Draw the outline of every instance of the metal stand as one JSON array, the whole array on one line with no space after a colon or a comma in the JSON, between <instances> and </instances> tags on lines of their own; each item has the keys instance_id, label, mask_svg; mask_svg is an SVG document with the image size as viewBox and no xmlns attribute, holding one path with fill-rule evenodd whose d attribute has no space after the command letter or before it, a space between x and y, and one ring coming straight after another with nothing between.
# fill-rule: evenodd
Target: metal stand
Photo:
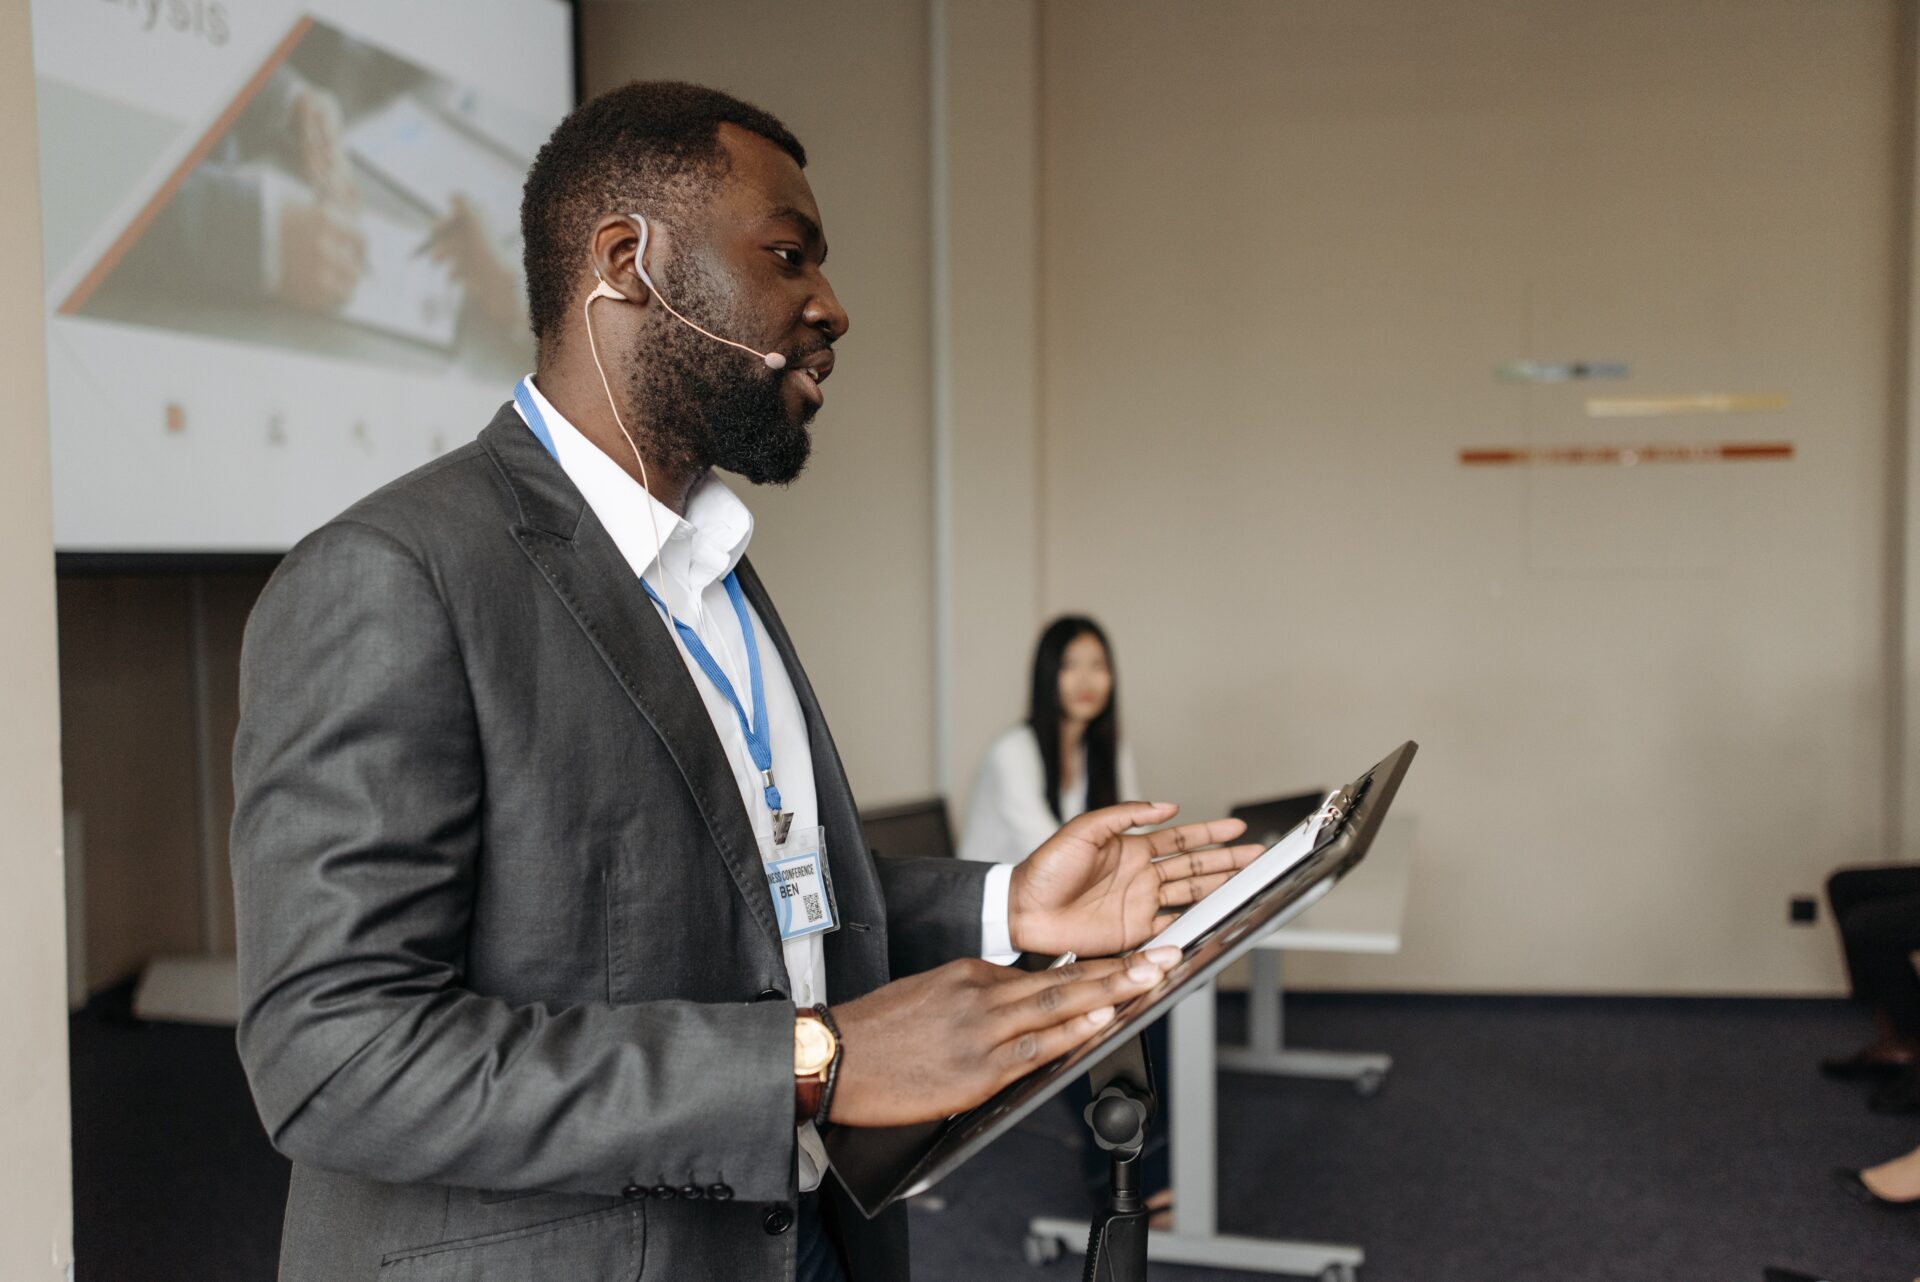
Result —
<instances>
[{"instance_id":1,"label":"metal stand","mask_svg":"<svg viewBox=\"0 0 1920 1282\"><path fill-rule=\"evenodd\" d=\"M1083 1282L1145 1282L1148 1247L1148 1212L1140 1185L1140 1160L1145 1144L1147 1127L1155 1108L1150 1069L1142 1039L1138 1037L1088 1074L1094 1097L1083 1113L1096 1145L1111 1157L1111 1183L1108 1207L1093 1219L1089 1233Z\"/></svg>"},{"instance_id":2,"label":"metal stand","mask_svg":"<svg viewBox=\"0 0 1920 1282\"><path fill-rule=\"evenodd\" d=\"M1298 1241L1279 1241L1219 1234L1217 1224L1215 1036L1215 986L1208 982L1173 1010L1170 1041L1173 1072L1171 1174L1177 1194L1172 1231L1150 1230L1145 1233L1147 1254L1154 1261L1246 1270L1251 1272L1317 1278L1325 1282L1354 1282L1365 1257L1361 1248L1351 1245ZM1057 1259L1065 1249L1078 1249L1087 1222L1059 1217L1037 1217L1029 1221L1025 1252L1028 1262L1037 1265ZM1103 1282L1109 1277L1142 1276L1088 1273L1085 1277ZM1109 1083L1094 1079L1095 1099Z\"/></svg>"},{"instance_id":3,"label":"metal stand","mask_svg":"<svg viewBox=\"0 0 1920 1282\"><path fill-rule=\"evenodd\" d=\"M1247 993L1248 1006L1247 1043L1243 1046L1221 1046L1216 1061L1221 1070L1318 1079L1351 1081L1359 1094L1369 1097L1378 1091L1393 1063L1386 1053L1290 1049L1284 1046L1283 1032L1282 955L1277 949L1259 948L1250 953L1251 973Z\"/></svg>"}]
</instances>

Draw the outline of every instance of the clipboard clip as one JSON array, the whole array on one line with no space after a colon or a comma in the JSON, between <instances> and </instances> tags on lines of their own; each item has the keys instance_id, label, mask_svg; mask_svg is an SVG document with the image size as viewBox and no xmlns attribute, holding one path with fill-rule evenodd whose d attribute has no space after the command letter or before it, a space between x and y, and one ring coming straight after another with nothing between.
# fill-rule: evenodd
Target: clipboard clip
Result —
<instances>
[{"instance_id":1,"label":"clipboard clip","mask_svg":"<svg viewBox=\"0 0 1920 1282\"><path fill-rule=\"evenodd\" d=\"M1353 785L1346 785L1334 790L1313 817L1314 843L1316 848L1338 833L1356 799L1356 791Z\"/></svg>"}]
</instances>

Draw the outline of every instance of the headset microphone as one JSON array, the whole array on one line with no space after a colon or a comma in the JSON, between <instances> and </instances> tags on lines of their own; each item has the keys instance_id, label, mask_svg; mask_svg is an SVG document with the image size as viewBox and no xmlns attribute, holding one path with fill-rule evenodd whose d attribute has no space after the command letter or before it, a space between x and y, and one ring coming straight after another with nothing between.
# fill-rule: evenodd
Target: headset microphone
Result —
<instances>
[{"instance_id":1,"label":"headset microphone","mask_svg":"<svg viewBox=\"0 0 1920 1282\"><path fill-rule=\"evenodd\" d=\"M715 341L755 356L770 369L776 371L784 369L787 363L786 357L778 352L763 353L744 344L723 338L688 320L668 303L644 266L650 231L648 220L642 215L635 213L627 215L639 228L639 242L635 252L634 267L636 274L661 304L673 317L697 332ZM593 299L602 298L629 301L626 296L598 276L596 271L597 286L588 298L589 304Z\"/></svg>"},{"instance_id":2,"label":"headset microphone","mask_svg":"<svg viewBox=\"0 0 1920 1282\"><path fill-rule=\"evenodd\" d=\"M596 286L583 303L583 318L593 361L617 427L633 455L643 490L650 490L645 460L625 423L598 352L592 317L592 302L601 298L630 303L626 295L602 278L595 270ZM787 363L786 357L778 352L764 353L712 333L688 320L668 304L651 278L645 266L645 255L650 232L649 222L642 214L628 214L639 230L639 242L635 253L634 266L636 274L668 312L684 324L714 341L733 347L756 357L772 370L783 370ZM655 562L659 560L663 545L651 501L646 508L654 543ZM670 581L661 575L662 594L668 591ZM662 607L673 617L662 596Z\"/></svg>"}]
</instances>

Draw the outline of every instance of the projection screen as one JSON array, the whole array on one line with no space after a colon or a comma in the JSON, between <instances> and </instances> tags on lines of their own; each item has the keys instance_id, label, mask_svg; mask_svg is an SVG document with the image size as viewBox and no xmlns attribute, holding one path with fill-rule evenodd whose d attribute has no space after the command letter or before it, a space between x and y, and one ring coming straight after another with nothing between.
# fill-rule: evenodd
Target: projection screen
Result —
<instances>
[{"instance_id":1,"label":"projection screen","mask_svg":"<svg viewBox=\"0 0 1920 1282\"><path fill-rule=\"evenodd\" d=\"M279 552L361 495L471 438L532 364L524 311L517 210L523 174L547 133L575 100L572 7L556 0L33 0L42 200L56 548L69 553Z\"/></svg>"}]
</instances>

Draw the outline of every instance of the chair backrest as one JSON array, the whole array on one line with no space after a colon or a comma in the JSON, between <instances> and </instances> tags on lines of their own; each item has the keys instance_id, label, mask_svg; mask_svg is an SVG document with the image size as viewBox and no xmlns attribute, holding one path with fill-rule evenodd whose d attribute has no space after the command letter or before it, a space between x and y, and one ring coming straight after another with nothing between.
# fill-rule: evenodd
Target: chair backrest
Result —
<instances>
[{"instance_id":1,"label":"chair backrest","mask_svg":"<svg viewBox=\"0 0 1920 1282\"><path fill-rule=\"evenodd\" d=\"M955 847L944 797L937 796L926 799L863 811L860 820L867 844L875 854L886 856L921 856L954 857Z\"/></svg>"},{"instance_id":2,"label":"chair backrest","mask_svg":"<svg viewBox=\"0 0 1920 1282\"><path fill-rule=\"evenodd\" d=\"M1269 847L1276 843L1289 831L1313 813L1325 798L1328 790L1320 789L1281 796L1269 800L1236 805L1230 812L1230 817L1244 819L1248 825L1245 840Z\"/></svg>"}]
</instances>

